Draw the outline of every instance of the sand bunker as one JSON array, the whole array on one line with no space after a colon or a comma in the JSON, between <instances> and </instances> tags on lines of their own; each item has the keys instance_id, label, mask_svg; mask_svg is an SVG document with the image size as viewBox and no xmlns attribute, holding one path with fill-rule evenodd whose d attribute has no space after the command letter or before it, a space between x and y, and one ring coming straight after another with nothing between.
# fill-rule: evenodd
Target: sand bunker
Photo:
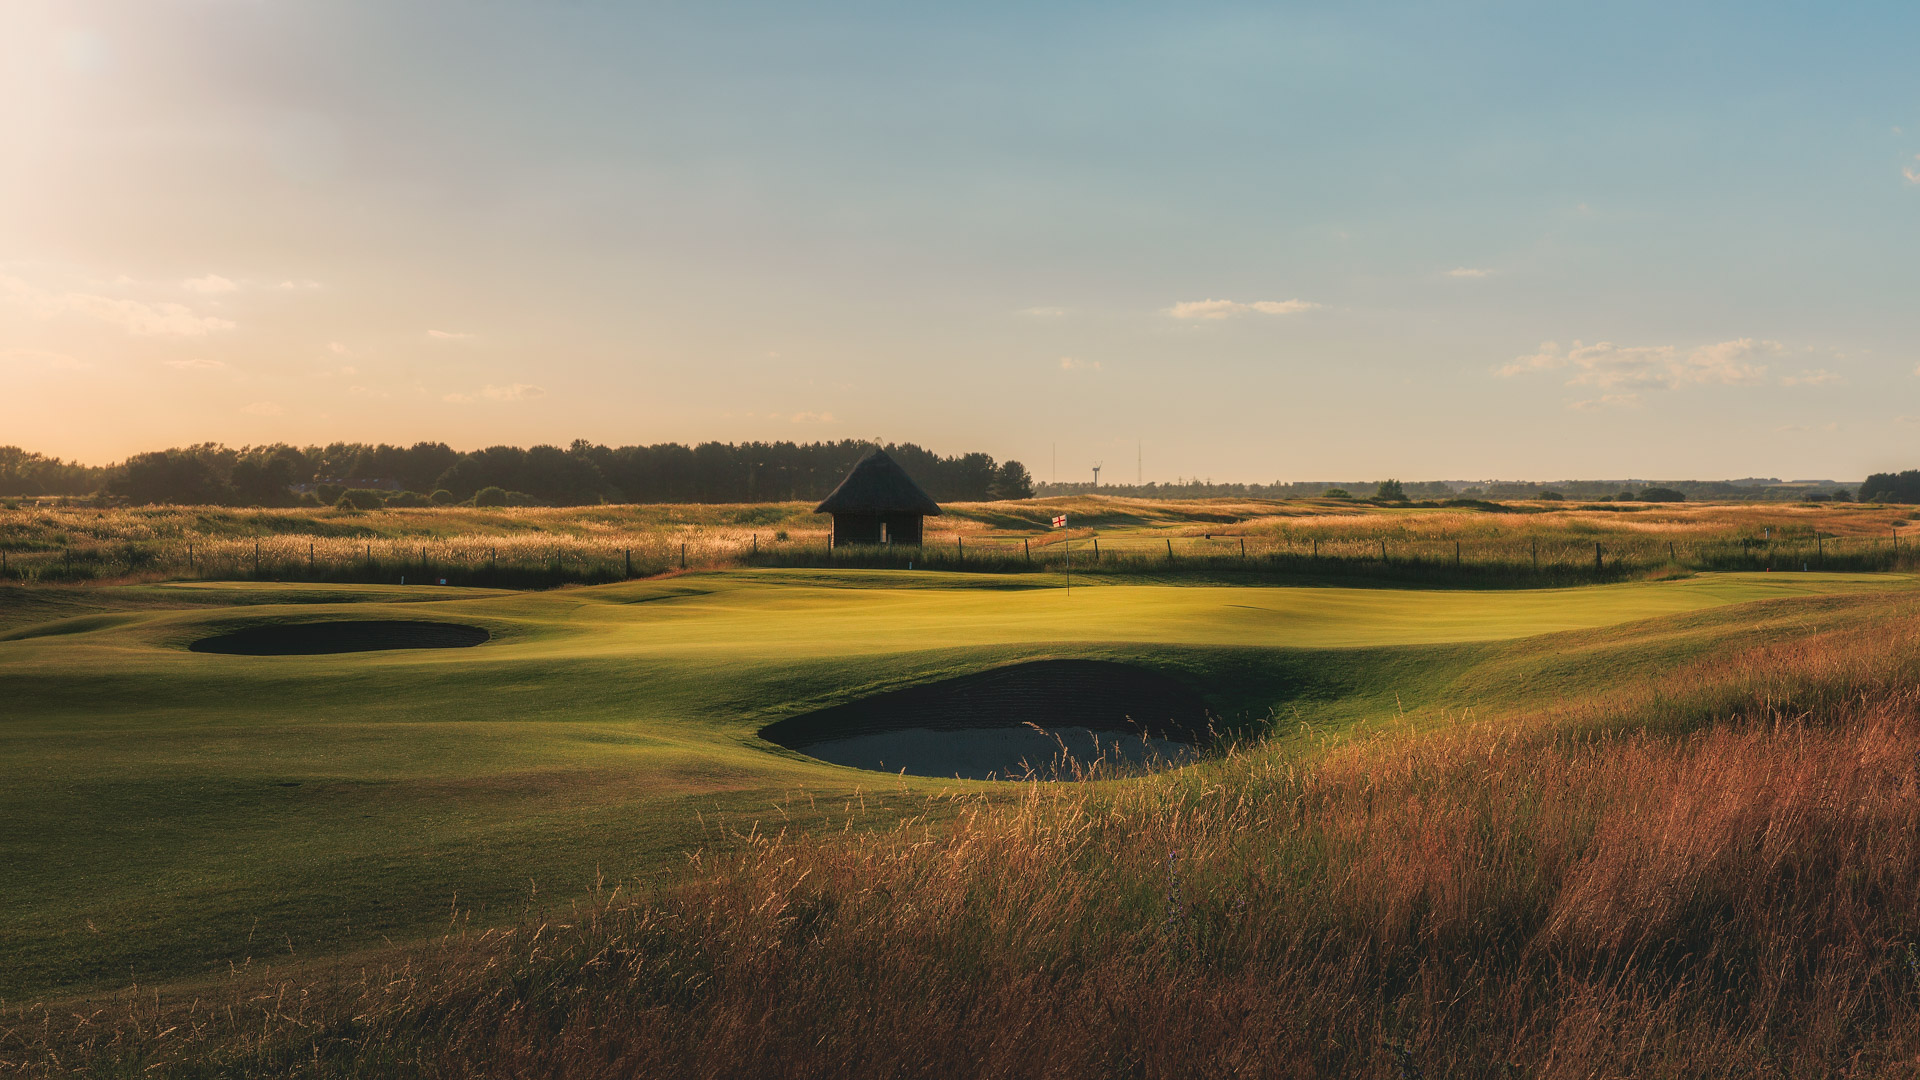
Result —
<instances>
[{"instance_id":1,"label":"sand bunker","mask_svg":"<svg viewBox=\"0 0 1920 1080\"><path fill-rule=\"evenodd\" d=\"M476 646L489 640L489 631L473 626L439 622L395 620L360 620L256 625L196 641L190 645L190 651L242 655L306 655L408 649L459 648Z\"/></svg>"},{"instance_id":2,"label":"sand bunker","mask_svg":"<svg viewBox=\"0 0 1920 1080\"><path fill-rule=\"evenodd\" d=\"M1022 664L892 692L780 721L760 732L767 740L822 760L863 769L943 778L1008 779L1032 775L1051 780L1130 771L1152 764L1179 764L1196 758L1208 722L1204 704L1191 690L1166 676L1127 665L1100 661L1060 660Z\"/></svg>"}]
</instances>

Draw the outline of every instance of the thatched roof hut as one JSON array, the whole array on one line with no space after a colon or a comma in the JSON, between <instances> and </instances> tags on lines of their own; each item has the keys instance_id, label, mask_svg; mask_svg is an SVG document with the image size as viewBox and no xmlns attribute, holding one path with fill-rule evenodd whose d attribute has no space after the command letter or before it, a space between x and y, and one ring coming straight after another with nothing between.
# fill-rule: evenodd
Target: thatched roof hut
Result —
<instances>
[{"instance_id":1,"label":"thatched roof hut","mask_svg":"<svg viewBox=\"0 0 1920 1080\"><path fill-rule=\"evenodd\" d=\"M877 448L862 459L815 511L834 516L833 545L872 544L921 545L923 516L940 515L942 510L888 454Z\"/></svg>"}]
</instances>

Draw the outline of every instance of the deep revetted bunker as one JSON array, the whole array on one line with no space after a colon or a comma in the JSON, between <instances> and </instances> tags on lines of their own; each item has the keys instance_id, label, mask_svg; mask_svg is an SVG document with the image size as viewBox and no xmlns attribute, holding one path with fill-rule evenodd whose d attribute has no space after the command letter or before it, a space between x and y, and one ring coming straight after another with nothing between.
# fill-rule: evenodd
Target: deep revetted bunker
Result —
<instances>
[{"instance_id":1,"label":"deep revetted bunker","mask_svg":"<svg viewBox=\"0 0 1920 1080\"><path fill-rule=\"evenodd\" d=\"M476 646L489 640L491 634L483 628L460 624L417 620L351 620L268 624L250 626L195 641L188 647L195 652L261 656L306 655L391 650L460 648Z\"/></svg>"},{"instance_id":2,"label":"deep revetted bunker","mask_svg":"<svg viewBox=\"0 0 1920 1080\"><path fill-rule=\"evenodd\" d=\"M1070 778L1089 774L1110 775L1116 770L1152 763L1177 764L1194 759L1208 729L1207 709L1198 694L1166 675L1119 663L1087 660L1050 660L1025 663L894 691L779 721L759 732L770 742L834 764L911 775L969 779Z\"/></svg>"}]
</instances>

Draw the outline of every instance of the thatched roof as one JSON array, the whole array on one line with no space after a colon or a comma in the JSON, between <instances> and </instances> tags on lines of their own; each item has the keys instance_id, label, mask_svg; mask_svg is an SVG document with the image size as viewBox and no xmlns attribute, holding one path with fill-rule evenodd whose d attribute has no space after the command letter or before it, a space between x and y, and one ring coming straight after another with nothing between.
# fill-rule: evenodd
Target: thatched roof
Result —
<instances>
[{"instance_id":1,"label":"thatched roof","mask_svg":"<svg viewBox=\"0 0 1920 1080\"><path fill-rule=\"evenodd\" d=\"M904 514L940 515L940 508L891 457L878 448L861 459L847 476L815 510L822 513L871 515Z\"/></svg>"}]
</instances>

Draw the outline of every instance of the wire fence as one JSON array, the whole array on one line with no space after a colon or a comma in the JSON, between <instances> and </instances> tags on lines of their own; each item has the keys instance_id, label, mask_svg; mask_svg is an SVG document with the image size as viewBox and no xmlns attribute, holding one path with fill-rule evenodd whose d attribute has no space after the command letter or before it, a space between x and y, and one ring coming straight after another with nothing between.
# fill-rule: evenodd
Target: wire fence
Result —
<instances>
[{"instance_id":1,"label":"wire fence","mask_svg":"<svg viewBox=\"0 0 1920 1080\"><path fill-rule=\"evenodd\" d=\"M681 571L744 567L909 569L1102 576L1193 574L1321 578L1518 587L1622 580L1675 571L1906 571L1915 569L1915 546L1895 533L1886 537L1700 538L1668 540L1626 535L1595 541L1558 536L1455 539L1324 538L1253 536L959 537L922 546L831 546L819 539L777 541L753 535L688 533L621 540L525 535L444 539L369 539L289 535L187 540L126 540L0 551L0 581L35 583L174 580L215 580L454 585L522 589L615 582Z\"/></svg>"}]
</instances>

